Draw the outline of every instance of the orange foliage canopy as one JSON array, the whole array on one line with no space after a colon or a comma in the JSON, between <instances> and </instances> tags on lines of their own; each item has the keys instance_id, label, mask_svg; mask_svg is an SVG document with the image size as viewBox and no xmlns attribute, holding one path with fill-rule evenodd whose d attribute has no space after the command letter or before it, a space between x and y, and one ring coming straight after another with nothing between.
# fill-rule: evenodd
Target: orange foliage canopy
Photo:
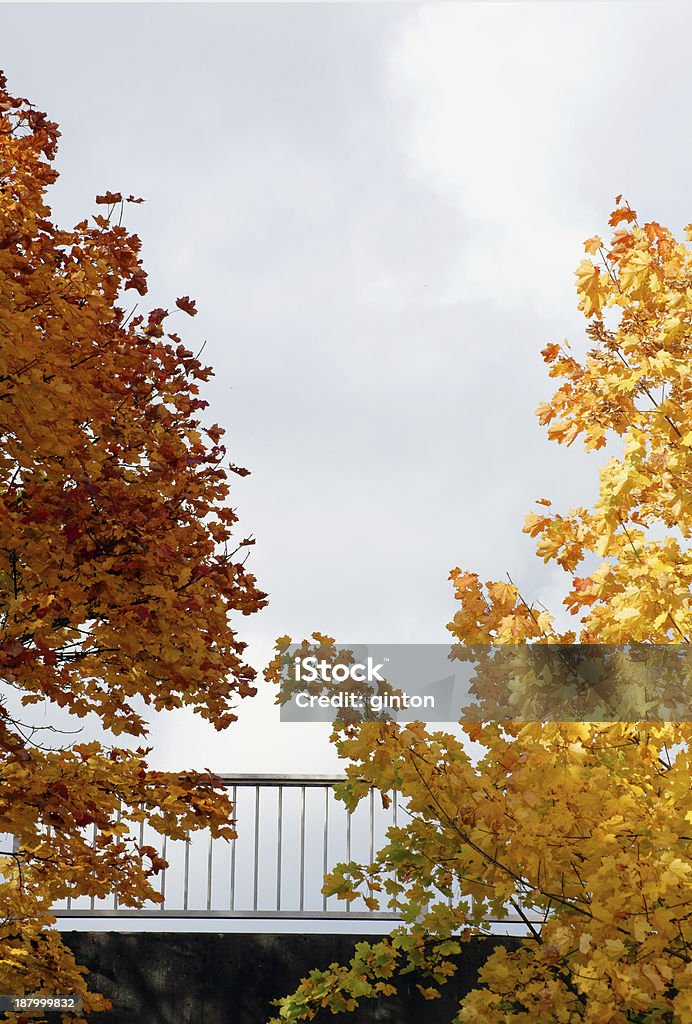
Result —
<instances>
[{"instance_id":1,"label":"orange foliage canopy","mask_svg":"<svg viewBox=\"0 0 692 1024\"><path fill-rule=\"evenodd\" d=\"M113 749L95 742L54 749L26 718L28 705L50 701L76 716L95 715L110 733L146 737L143 705L155 710L189 707L222 730L236 718L232 698L254 695L254 670L246 664L233 619L260 609L267 601L238 554L252 540L231 541L236 516L227 505L231 475L248 472L228 463L219 426L201 426L199 384L212 374L179 339L173 323L197 310L189 296L178 298L174 311L125 312L126 292L147 293L147 278L139 256L140 240L120 224L123 203L140 201L109 192L97 198L98 214L65 231L54 225L45 194L56 179L57 126L25 100L11 96L0 75L0 671L4 693L0 701L0 830L15 836L0 882L0 991L20 993L37 990L87 993L79 971L51 925L50 906L69 893L102 896L115 892L134 905L153 893L146 877L162 868L160 860L127 838L133 822L147 819L169 836L182 836L186 829L210 826L215 835L231 835L230 806L207 775L180 776L148 771L143 750ZM80 830L96 824L100 834L96 848L85 841Z\"/></svg>"}]
</instances>

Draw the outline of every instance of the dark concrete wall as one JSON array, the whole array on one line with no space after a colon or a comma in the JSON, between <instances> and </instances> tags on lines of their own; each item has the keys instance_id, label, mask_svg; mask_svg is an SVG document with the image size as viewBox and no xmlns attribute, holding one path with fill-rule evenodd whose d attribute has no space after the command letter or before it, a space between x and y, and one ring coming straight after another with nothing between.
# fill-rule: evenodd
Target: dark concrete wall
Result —
<instances>
[{"instance_id":1,"label":"dark concrete wall","mask_svg":"<svg viewBox=\"0 0 692 1024\"><path fill-rule=\"evenodd\" d=\"M271 1005L271 999L290 993L310 969L348 960L357 942L374 936L294 934L259 934L66 932L63 937L81 963L89 969L91 987L112 999L114 1010L94 1016L95 1024L262 1024L276 1012ZM356 1013L333 1015L327 1010L316 1020L359 1024L449 1024L455 1014L459 998L475 984L478 968L496 945L516 946L518 940L499 937L467 943L456 977L443 989L444 997L433 1001L423 1000L415 986L421 979L409 974L399 980L399 996L364 1002Z\"/></svg>"}]
</instances>

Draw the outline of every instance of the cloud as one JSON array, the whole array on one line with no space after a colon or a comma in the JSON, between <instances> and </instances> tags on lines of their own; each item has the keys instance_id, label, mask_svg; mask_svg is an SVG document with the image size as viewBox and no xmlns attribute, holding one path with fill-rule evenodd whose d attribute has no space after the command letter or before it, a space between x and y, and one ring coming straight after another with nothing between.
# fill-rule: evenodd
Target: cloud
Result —
<instances>
[{"instance_id":1,"label":"cloud","mask_svg":"<svg viewBox=\"0 0 692 1024\"><path fill-rule=\"evenodd\" d=\"M621 191L662 222L687 223L690 142L679 112L686 88L689 13L629 5L518 4L326 5L156 5L104 7L5 5L2 18L14 45L6 57L11 83L61 122L60 181L53 193L60 220L84 217L96 192L116 187L148 197L127 219L142 238L154 306L190 293L200 312L186 327L185 341L214 366L209 415L228 429L229 455L253 474L232 488L243 531L257 536L250 563L272 600L267 610L237 625L260 669L276 636L325 630L345 642L441 641L454 609L447 574L456 563L491 579L511 572L528 598L559 599L564 576L538 560L520 525L536 496L549 495L558 509L584 502L595 492L597 458L549 445L532 412L553 390L538 353L545 342L580 336L573 278L584 238L602 229L614 195ZM334 761L317 726L279 726L269 695L243 705L237 726L220 736L197 719L162 715L156 724L157 756L168 765L199 764L229 770L308 770Z\"/></svg>"},{"instance_id":2,"label":"cloud","mask_svg":"<svg viewBox=\"0 0 692 1024\"><path fill-rule=\"evenodd\" d=\"M584 238L602 226L615 193L628 190L649 192L650 173L661 174L642 155L639 133L639 101L646 92L638 56L657 21L650 7L615 4L441 4L424 6L408 21L391 53L389 65L392 87L401 107L400 135L413 172L443 196L458 212L463 222L463 245L449 299L480 299L525 310L565 314L574 306L573 274ZM646 53L665 72L665 54ZM647 67L646 89L657 87Z\"/></svg>"}]
</instances>

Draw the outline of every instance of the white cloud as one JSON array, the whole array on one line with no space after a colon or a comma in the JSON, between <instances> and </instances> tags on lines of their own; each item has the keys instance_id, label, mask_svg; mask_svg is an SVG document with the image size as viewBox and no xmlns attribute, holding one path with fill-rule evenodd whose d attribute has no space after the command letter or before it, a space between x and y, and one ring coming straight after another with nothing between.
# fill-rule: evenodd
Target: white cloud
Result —
<instances>
[{"instance_id":1,"label":"white cloud","mask_svg":"<svg viewBox=\"0 0 692 1024\"><path fill-rule=\"evenodd\" d=\"M264 665L274 637L322 629L348 642L441 641L454 606L446 574L455 563L493 579L509 570L528 597L558 605L565 580L534 557L532 542L520 534L522 516L540 494L565 509L594 495L596 458L548 444L531 411L552 389L537 351L547 342L580 333L572 273L584 238L602 229L615 193L622 191L647 216L678 225L692 220L687 179L692 156L680 98L686 96L690 15L684 7L555 4L434 4L417 9L393 5L190 6L123 9L115 22L106 6L45 8L4 5L13 52L7 55L11 83L61 122L60 182L53 196L60 221L80 219L95 193L109 187L146 195L148 202L127 215L142 238L154 305L189 292L201 309L184 338L215 366L208 414L228 428L232 458L254 472L232 490L244 531L258 536L251 563L272 601L264 613L237 625L256 667ZM269 689L255 702L243 702L238 725L222 735L191 715L161 715L153 728L160 763L234 769L327 770L335 760L318 725L279 725ZM130 55L130 72L122 76L122 53Z\"/></svg>"},{"instance_id":2,"label":"white cloud","mask_svg":"<svg viewBox=\"0 0 692 1024\"><path fill-rule=\"evenodd\" d=\"M639 178L647 169L633 159L638 135L620 135L633 116L629 106L638 89L633 58L646 34L650 9L629 7L623 19L623 5L443 4L424 6L406 26L390 56L391 86L400 103L402 144L410 160L412 172L428 182L459 211L465 226L458 278L448 298L480 300L564 314L574 307L573 270L580 257L582 241L602 225L614 194L633 179L630 167L640 165ZM632 77L634 96L627 95Z\"/></svg>"}]
</instances>

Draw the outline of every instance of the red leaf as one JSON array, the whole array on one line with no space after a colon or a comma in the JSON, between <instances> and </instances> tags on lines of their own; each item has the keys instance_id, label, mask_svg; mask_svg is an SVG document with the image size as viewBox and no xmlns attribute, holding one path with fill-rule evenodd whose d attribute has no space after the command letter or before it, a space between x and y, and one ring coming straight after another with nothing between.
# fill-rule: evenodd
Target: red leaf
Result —
<instances>
[{"instance_id":1,"label":"red leaf","mask_svg":"<svg viewBox=\"0 0 692 1024\"><path fill-rule=\"evenodd\" d=\"M122 194L118 192L112 192L108 191L103 195L97 195L96 200L96 204L103 205L111 205L117 203L122 202Z\"/></svg>"},{"instance_id":2,"label":"red leaf","mask_svg":"<svg viewBox=\"0 0 692 1024\"><path fill-rule=\"evenodd\" d=\"M130 289L136 289L141 296L147 293L147 273L141 269L136 270L124 286L125 290Z\"/></svg>"},{"instance_id":3,"label":"red leaf","mask_svg":"<svg viewBox=\"0 0 692 1024\"><path fill-rule=\"evenodd\" d=\"M195 316L197 312L195 300L191 300L189 296L183 296L183 297L176 299L176 306L187 313L191 316Z\"/></svg>"}]
</instances>

